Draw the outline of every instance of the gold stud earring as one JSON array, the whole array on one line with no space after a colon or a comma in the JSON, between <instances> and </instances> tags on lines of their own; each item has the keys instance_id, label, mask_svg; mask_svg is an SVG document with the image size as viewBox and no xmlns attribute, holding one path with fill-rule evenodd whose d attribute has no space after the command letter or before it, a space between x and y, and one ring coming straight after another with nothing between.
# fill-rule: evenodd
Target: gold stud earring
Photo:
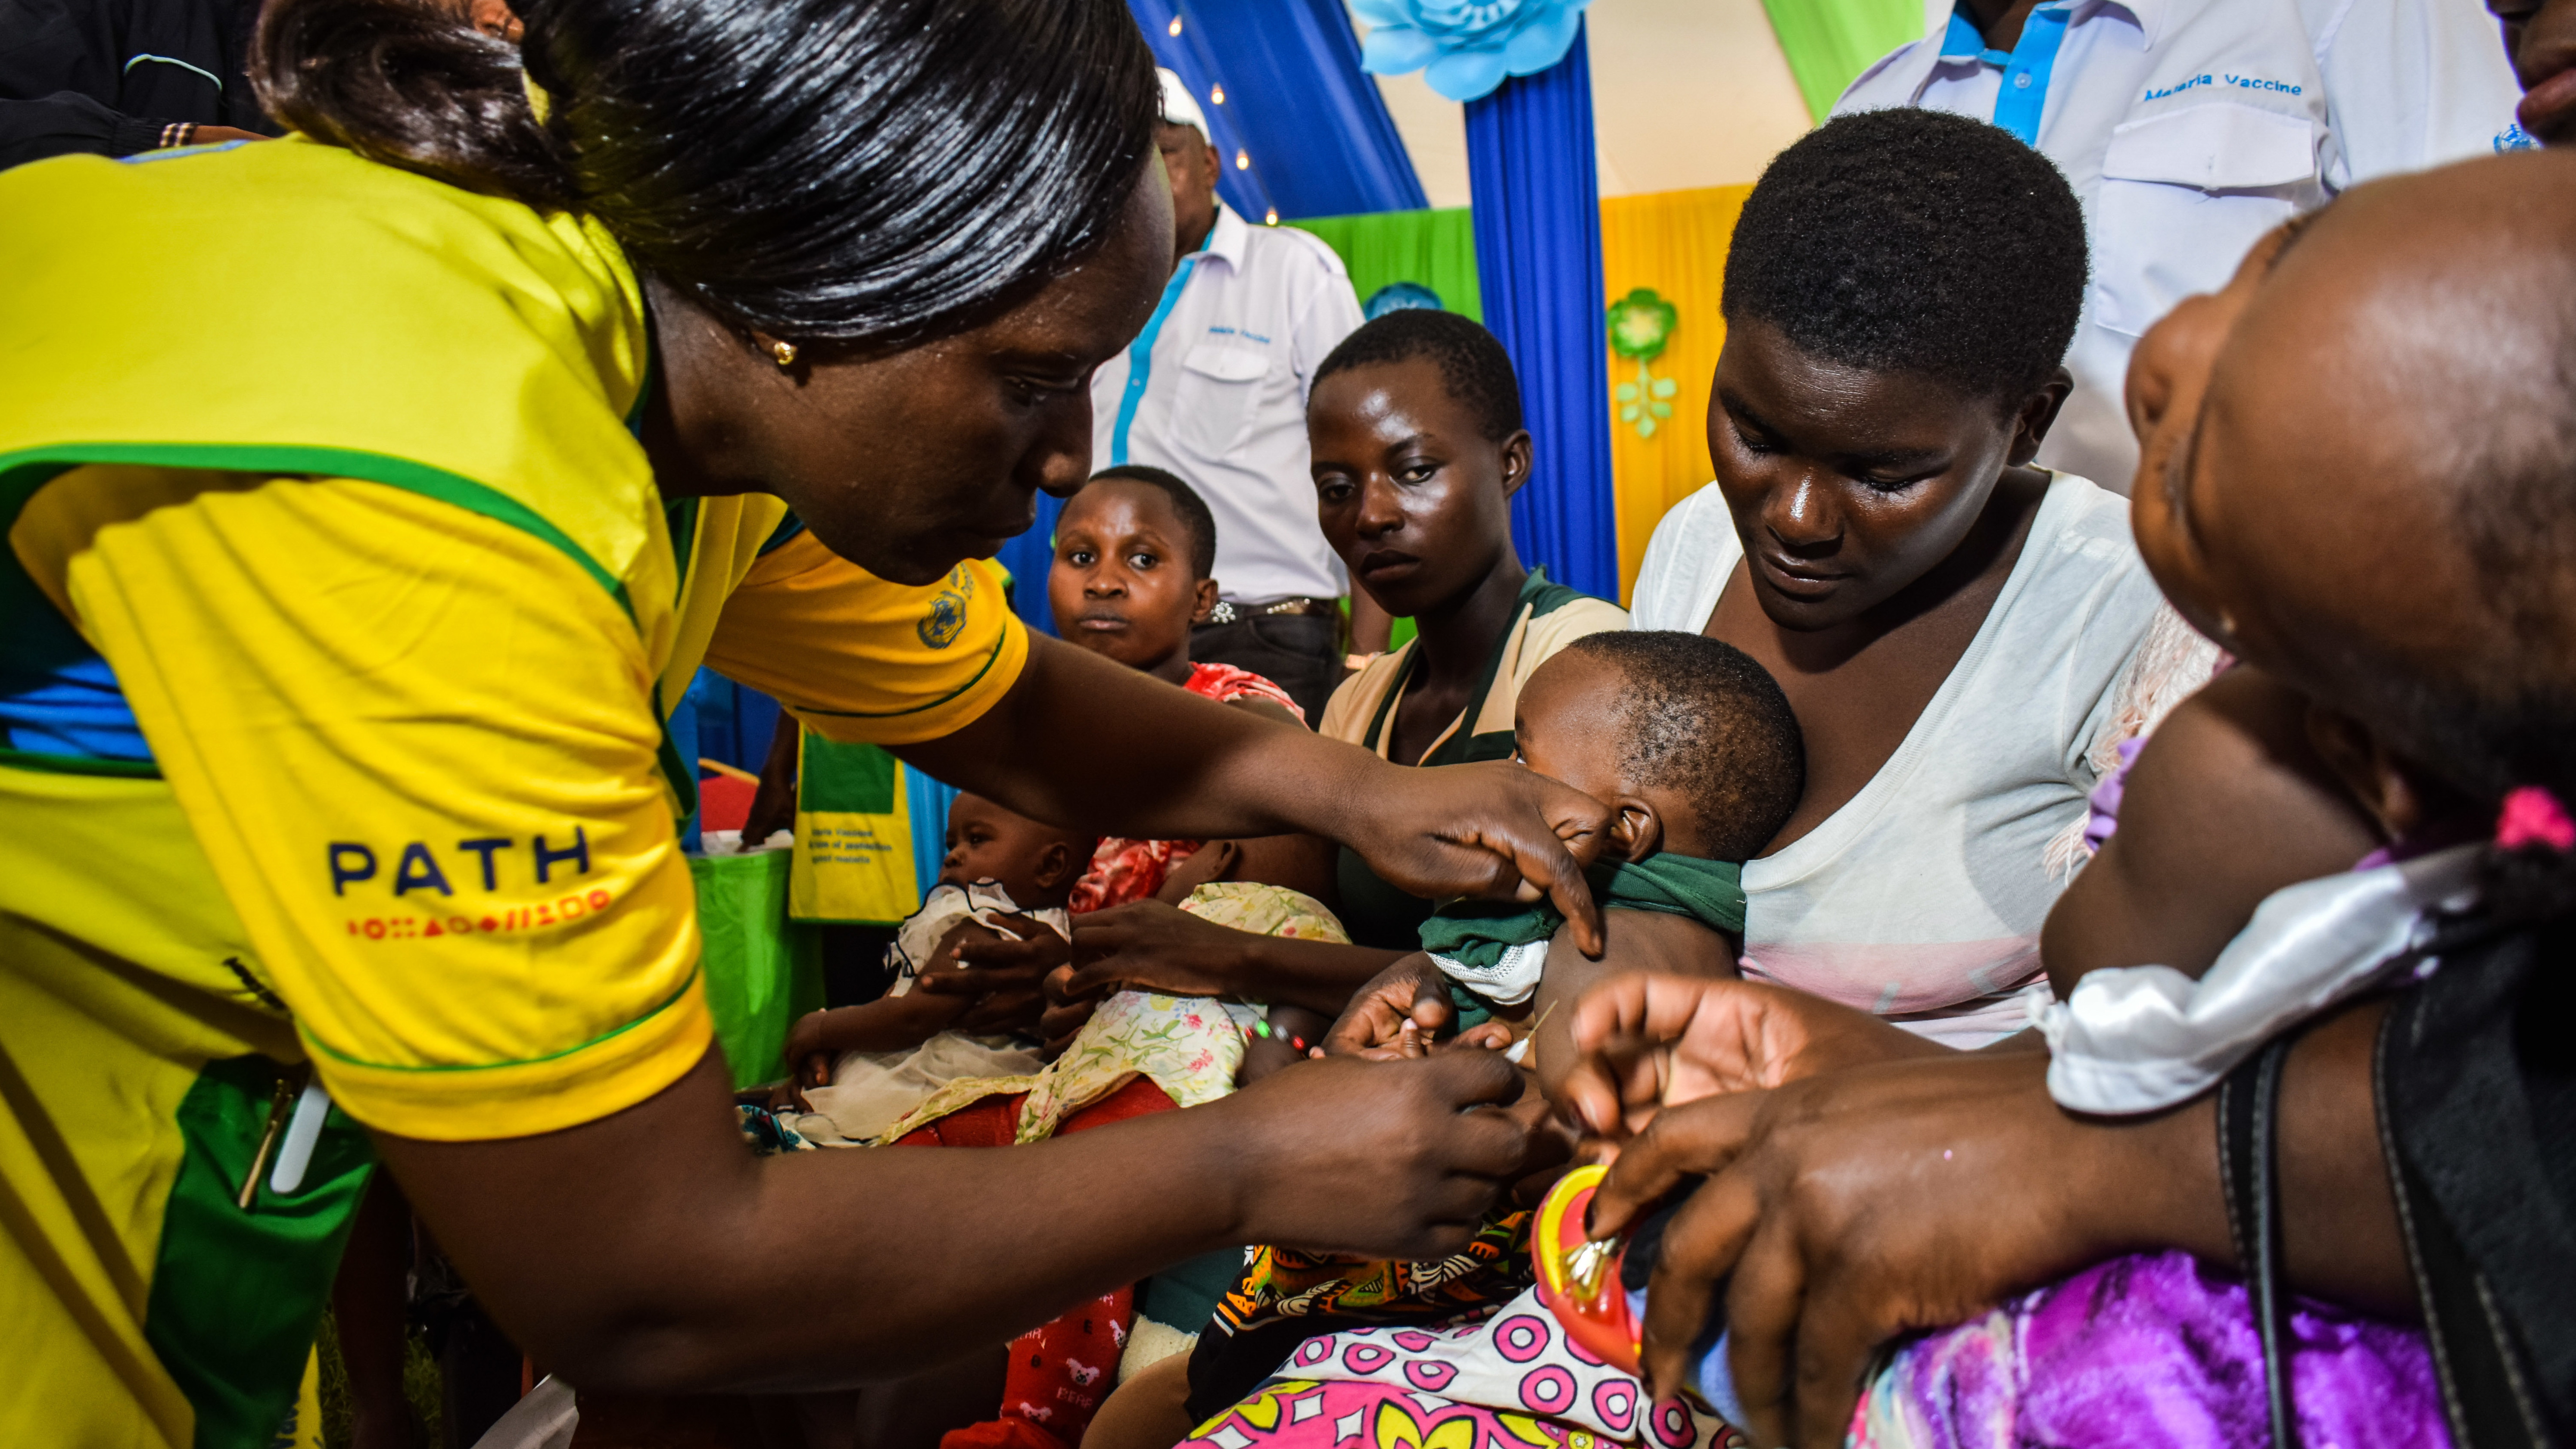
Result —
<instances>
[{"instance_id":1,"label":"gold stud earring","mask_svg":"<svg viewBox=\"0 0 2576 1449\"><path fill-rule=\"evenodd\" d=\"M793 366L798 356L798 350L793 343L781 340L773 343L771 350L777 364L782 370Z\"/></svg>"}]
</instances>

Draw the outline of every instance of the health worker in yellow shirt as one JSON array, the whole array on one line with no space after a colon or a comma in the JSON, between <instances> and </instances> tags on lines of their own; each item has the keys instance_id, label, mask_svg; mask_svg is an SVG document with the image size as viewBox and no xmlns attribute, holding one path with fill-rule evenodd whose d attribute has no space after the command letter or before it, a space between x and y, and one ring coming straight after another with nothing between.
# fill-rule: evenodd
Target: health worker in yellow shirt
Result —
<instances>
[{"instance_id":1,"label":"health worker in yellow shirt","mask_svg":"<svg viewBox=\"0 0 2576 1449\"><path fill-rule=\"evenodd\" d=\"M755 1159L739 1139L698 975L693 894L674 830L694 788L662 728L700 663L781 697L805 722L1052 821L1147 838L1322 834L1421 896L1542 889L1595 925L1575 860L1596 851L1601 808L1507 763L1418 771L1193 696L1021 630L984 559L1089 471L1091 371L1137 335L1169 273L1170 193L1156 166L1154 64L1119 0L521 0L519 43L394 0L277 0L264 15L250 70L286 139L113 160L67 156L0 176L0 919L0 1443L248 1446L312 1434L298 1395L349 1214L381 1161L511 1336L578 1386L659 1390L826 1386L899 1374L1005 1337L1174 1259L1259 1240L1416 1258L1457 1247L1530 1150L1510 1067L1487 1055L1302 1065L1225 1102L1014 1151L844 1152Z\"/></svg>"}]
</instances>

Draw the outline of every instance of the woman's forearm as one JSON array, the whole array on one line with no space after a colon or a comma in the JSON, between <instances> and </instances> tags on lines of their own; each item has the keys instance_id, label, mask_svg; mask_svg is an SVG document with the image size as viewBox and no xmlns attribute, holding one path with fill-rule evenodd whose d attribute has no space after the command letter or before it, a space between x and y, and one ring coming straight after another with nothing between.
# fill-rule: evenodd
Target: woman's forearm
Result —
<instances>
[{"instance_id":1,"label":"woman's forearm","mask_svg":"<svg viewBox=\"0 0 2576 1449\"><path fill-rule=\"evenodd\" d=\"M1241 995L1251 999L1304 1007L1337 1018L1354 993L1406 952L1319 940L1247 935L1234 973L1241 984Z\"/></svg>"},{"instance_id":2,"label":"woman's forearm","mask_svg":"<svg viewBox=\"0 0 2576 1449\"><path fill-rule=\"evenodd\" d=\"M1039 818L1143 839L1229 838L1303 832L1343 838L1351 800L1371 771L1391 769L1363 750L1210 701L1054 640L1034 639L1022 679L984 718L943 739L896 747L894 752L934 776Z\"/></svg>"},{"instance_id":3,"label":"woman's forearm","mask_svg":"<svg viewBox=\"0 0 2576 1449\"><path fill-rule=\"evenodd\" d=\"M2293 1051L2282 1075L2278 1141L2285 1272L2293 1287L2315 1296L2412 1322L2419 1313L2383 1157L2372 1090L2371 1054L2387 1002L2374 999L2346 1009L2311 1028ZM2121 1159L2120 1188L2103 1202L2122 1222L2116 1231L2129 1248L2181 1247L2208 1261L2238 1266L2221 1187L2214 1095L2202 1098L2151 1123L2099 1127L2107 1149Z\"/></svg>"},{"instance_id":4,"label":"woman's forearm","mask_svg":"<svg viewBox=\"0 0 2576 1449\"><path fill-rule=\"evenodd\" d=\"M418 1211L513 1338L580 1387L682 1392L811 1388L890 1378L1005 1339L1078 1302L1188 1256L1244 1242L1289 1239L1378 1257L1452 1253L1525 1155L1527 1132L1504 1113L1467 1110L1507 1099L1517 1084L1499 1062L1313 1063L1291 1090L1251 1089L1189 1111L1162 1113L1005 1150L848 1149L752 1157L739 1136L720 1053L710 1052L686 1078L636 1106L579 1127L531 1138L447 1143L378 1135L378 1147Z\"/></svg>"}]
</instances>

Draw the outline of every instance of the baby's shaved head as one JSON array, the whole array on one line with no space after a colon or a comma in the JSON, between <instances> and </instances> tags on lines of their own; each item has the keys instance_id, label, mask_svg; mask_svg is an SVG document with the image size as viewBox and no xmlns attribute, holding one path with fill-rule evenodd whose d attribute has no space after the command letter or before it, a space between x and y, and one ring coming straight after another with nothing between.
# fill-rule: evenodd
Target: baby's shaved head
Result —
<instances>
[{"instance_id":1,"label":"baby's shaved head","mask_svg":"<svg viewBox=\"0 0 2576 1449\"><path fill-rule=\"evenodd\" d=\"M1523 745L1564 727L1555 719L1532 718L1528 700L1555 701L1562 691L1536 688L1543 677L1582 663L1600 671L1586 698L1565 701L1584 709L1584 723L1600 733L1584 742L1590 750L1614 756L1617 776L1629 789L1662 789L1679 798L1695 819L1666 822L1682 838L1696 838L1706 859L1743 861L1759 853L1786 823L1803 793L1803 739L1797 720L1775 680L1761 665L1731 645L1696 634L1670 631L1612 631L1579 638L1538 671L1524 695Z\"/></svg>"},{"instance_id":2,"label":"baby's shaved head","mask_svg":"<svg viewBox=\"0 0 2576 1449\"><path fill-rule=\"evenodd\" d=\"M2519 782L2576 786L2576 420L2576 155L2539 153L2478 161L2356 189L2312 221L2278 258L2212 366L2206 418L2182 491L2218 594L2237 598L2242 628L2269 639L2295 683L2366 722L2395 748L2475 796L2490 797Z\"/></svg>"}]
</instances>

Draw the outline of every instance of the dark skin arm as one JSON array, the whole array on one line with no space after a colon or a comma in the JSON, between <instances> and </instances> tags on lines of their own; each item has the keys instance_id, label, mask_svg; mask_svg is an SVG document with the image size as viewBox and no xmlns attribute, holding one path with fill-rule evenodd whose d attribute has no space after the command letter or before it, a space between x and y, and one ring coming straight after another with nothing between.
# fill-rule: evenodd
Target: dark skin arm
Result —
<instances>
[{"instance_id":1,"label":"dark skin arm","mask_svg":"<svg viewBox=\"0 0 2576 1449\"><path fill-rule=\"evenodd\" d=\"M1562 1087L1579 1058L1571 1038L1572 1004L1598 983L1628 972L1649 969L1697 979L1739 979L1740 942L1684 916L1622 909L1607 914L1608 948L1597 962L1565 946L1562 931L1551 945L1540 986L1531 1003L1535 1021L1532 1064L1550 1102L1562 1101Z\"/></svg>"},{"instance_id":2,"label":"dark skin arm","mask_svg":"<svg viewBox=\"0 0 2576 1449\"><path fill-rule=\"evenodd\" d=\"M2378 832L2310 743L2305 698L2242 665L2221 676L2175 708L2137 757L2124 790L2118 830L2057 901L2042 933L2042 955L2061 1000L2089 970L2160 963L2198 978L2266 897L2285 886L2343 871L2382 842Z\"/></svg>"},{"instance_id":3,"label":"dark skin arm","mask_svg":"<svg viewBox=\"0 0 2576 1449\"><path fill-rule=\"evenodd\" d=\"M1713 1173L1672 1220L1648 1294L1644 1364L1659 1393L1686 1382L1688 1345L1723 1291L1735 1381L1757 1440L1813 1446L1840 1445L1873 1350L1904 1333L1961 1322L2011 1297L2118 1254L2176 1247L2224 1267L2236 1265L2220 1189L2213 1101L2206 1097L2161 1115L2132 1119L2083 1118L2060 1110L2046 1095L2044 1056L1947 1053L1804 1078L1778 1090L1714 1096L1668 1109L1622 1146L1594 1209L1597 1232L1616 1232L1692 1174ZM2287 1277L2298 1290L2381 1314L2411 1319L2414 1303L2371 1106L2370 1059L2384 1000L2339 1010L2302 1039L2283 1078L2280 1138Z\"/></svg>"},{"instance_id":4,"label":"dark skin arm","mask_svg":"<svg viewBox=\"0 0 2576 1449\"><path fill-rule=\"evenodd\" d=\"M1499 1187L1520 1175L1530 1133L1506 1112L1460 1108L1517 1096L1518 1074L1484 1053L1408 1063L1319 1062L1190 1112L1166 1113L1009 1151L838 1151L752 1157L735 1129L721 1057L712 1053L678 1083L633 1108L572 1129L530 1138L446 1144L378 1133L381 1154L486 1305L530 1353L585 1389L672 1392L814 1389L889 1378L1007 1338L1075 1302L1186 1256L1241 1242L1280 1241L1378 1256L1428 1257L1461 1247ZM897 1220L910 1226L896 1236L869 1227Z\"/></svg>"},{"instance_id":5,"label":"dark skin arm","mask_svg":"<svg viewBox=\"0 0 2576 1449\"><path fill-rule=\"evenodd\" d=\"M1599 950L1599 917L1577 860L1597 853L1606 812L1588 796L1502 763L1429 770L1397 768L1357 748L1196 697L1059 641L1033 637L1023 678L983 717L945 738L894 748L910 764L1038 819L1149 839L1208 839L1306 833L1350 844L1391 882L1423 896L1546 894L1568 915L1585 950Z\"/></svg>"}]
</instances>

